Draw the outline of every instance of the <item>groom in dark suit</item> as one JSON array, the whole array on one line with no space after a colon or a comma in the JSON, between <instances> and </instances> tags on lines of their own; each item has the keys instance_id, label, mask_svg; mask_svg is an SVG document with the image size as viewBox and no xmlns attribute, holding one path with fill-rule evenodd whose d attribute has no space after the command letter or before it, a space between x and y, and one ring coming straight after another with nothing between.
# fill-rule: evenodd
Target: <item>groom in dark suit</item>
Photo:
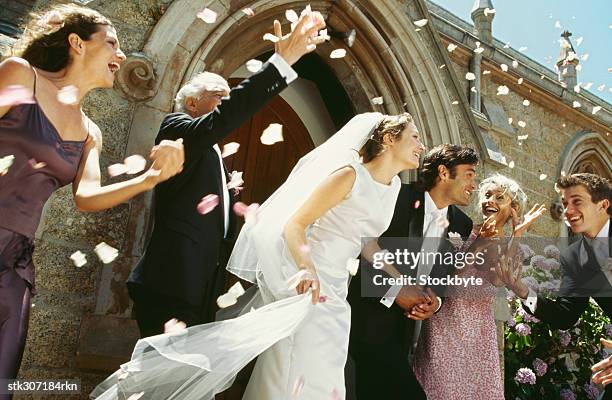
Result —
<instances>
[{"instance_id":1,"label":"groom in dark suit","mask_svg":"<svg viewBox=\"0 0 612 400\"><path fill-rule=\"evenodd\" d=\"M218 75L205 72L194 77L177 95L177 113L169 114L162 123L156 141L182 138L185 150L185 161L182 173L156 187L154 194L155 206L155 225L145 253L128 280L129 293L134 302L134 310L142 337L163 333L165 322L174 318L183 321L188 326L209 322L214 319L215 303L223 288L225 272L224 267L233 228L232 201L227 189L228 178L217 143L250 118L298 76L290 66L305 54L315 49L324 39L316 35L325 25L320 13L312 13L313 17L303 16L292 33L283 38L279 21L274 22L275 35L280 39L275 45L275 53L259 71L230 91L226 81ZM195 208L203 197L210 194L218 195L219 205L203 216Z\"/></svg>"},{"instance_id":2,"label":"groom in dark suit","mask_svg":"<svg viewBox=\"0 0 612 400\"><path fill-rule=\"evenodd\" d=\"M441 307L441 299L430 291L431 302L418 305L420 298L412 289L402 288L396 297L367 297L365 292L371 284L371 272L380 272L368 267L361 269L350 284L348 297L352 314L349 352L355 368L356 399L363 400L379 398L388 400L403 399L427 399L413 373L407 357L414 341L415 321L429 318ZM448 237L448 232L455 232L466 238L472 230L472 221L456 205L467 206L476 187L475 180L478 157L473 149L445 143L429 151L424 158L419 184L402 184L391 225L379 241L382 247L394 252L393 244L385 245L385 238L409 238L407 243L413 252L418 252L433 238L443 238L438 251L444 251L450 244L444 239ZM448 270L442 266L434 265L430 276L445 276Z\"/></svg>"},{"instance_id":3,"label":"groom in dark suit","mask_svg":"<svg viewBox=\"0 0 612 400\"><path fill-rule=\"evenodd\" d=\"M597 175L586 173L579 173L560 178L557 182L557 186L560 190L566 218L572 231L577 234L582 234L582 238L569 245L560 255L560 263L563 273L559 297L555 299L549 299L538 295L520 280L513 280L506 274L508 286L521 298L524 310L557 329L568 329L574 326L588 306L590 297L596 301L608 317L612 317L612 277L611 250L612 242L610 238L612 231L610 222L612 195L612 185L608 180ZM594 371L599 373L592 379L596 383L608 384L612 379L612 357L609 357L594 367ZM612 390L607 390L604 399L612 399ZM604 346L612 349L612 342L606 341Z\"/></svg>"}]
</instances>

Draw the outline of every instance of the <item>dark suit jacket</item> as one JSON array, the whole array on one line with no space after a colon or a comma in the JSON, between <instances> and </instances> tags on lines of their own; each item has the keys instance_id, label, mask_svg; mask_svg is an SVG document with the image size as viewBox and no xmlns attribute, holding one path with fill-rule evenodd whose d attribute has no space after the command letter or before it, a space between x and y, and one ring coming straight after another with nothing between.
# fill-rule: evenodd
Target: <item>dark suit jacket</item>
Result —
<instances>
[{"instance_id":1,"label":"dark suit jacket","mask_svg":"<svg viewBox=\"0 0 612 400\"><path fill-rule=\"evenodd\" d=\"M186 114L178 113L169 114L162 123L155 142L183 138L185 153L184 171L159 185L154 189L154 204L155 225L145 253L128 279L128 285L139 284L155 292L183 300L192 305L198 306L205 302L216 301L204 290L208 282L222 266L218 261L223 242L224 224L221 170L218 154L212 147L251 117L288 85L274 65L266 63L260 71L231 90L229 100L224 100L213 112L195 119ZM196 207L200 200L207 194L217 194L221 203L212 211L204 215L198 214ZM227 237L231 238L234 224L234 215L230 208L230 226Z\"/></svg>"},{"instance_id":2,"label":"dark suit jacket","mask_svg":"<svg viewBox=\"0 0 612 400\"><path fill-rule=\"evenodd\" d=\"M352 309L351 346L379 344L385 344L395 350L406 352L414 326L414 322L404 316L404 310L395 303L389 309L380 303L380 297L365 297L361 295L361 275L366 276L368 268L364 268L355 276L350 285L348 298ZM420 251L420 242L418 238L422 238L423 234L424 208L424 192L416 188L414 184L403 184L400 190L391 224L388 229L382 236L382 241L386 237L416 238L416 244L413 251ZM468 237L472 229L472 220L456 206L451 205L448 209L447 217L449 224L447 231L460 233L462 237ZM447 270L438 265L434 265L431 276L446 276ZM451 244L446 241L441 244L442 251ZM419 206L414 208L418 200Z\"/></svg>"},{"instance_id":3,"label":"dark suit jacket","mask_svg":"<svg viewBox=\"0 0 612 400\"><path fill-rule=\"evenodd\" d=\"M567 249L561 253L560 262L563 274L559 297L555 299L549 299L539 296L537 300L536 312L532 314L539 319L548 323L552 326L559 329L569 329L575 324L588 306L589 298L593 298L608 317L612 317L612 287L603 273L593 253L587 248L589 260L585 266L580 263L580 250L584 239L573 242ZM611 245L610 237L612 230L612 223L608 232L608 237ZM528 307L524 306L525 311L531 313Z\"/></svg>"}]
</instances>

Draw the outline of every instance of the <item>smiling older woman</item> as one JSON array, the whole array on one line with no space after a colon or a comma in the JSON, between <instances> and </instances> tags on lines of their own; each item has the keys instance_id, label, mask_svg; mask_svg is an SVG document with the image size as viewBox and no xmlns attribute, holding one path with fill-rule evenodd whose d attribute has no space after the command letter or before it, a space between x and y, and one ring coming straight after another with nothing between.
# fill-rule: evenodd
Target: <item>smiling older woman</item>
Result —
<instances>
[{"instance_id":1,"label":"smiling older woman","mask_svg":"<svg viewBox=\"0 0 612 400\"><path fill-rule=\"evenodd\" d=\"M101 130L84 113L80 105L81 101L92 88L112 88L115 74L126 57L120 49L115 29L110 21L96 11L75 5L60 5L32 18L25 28L23 36L16 45L16 57L9 58L0 64L0 92L7 93L27 93L0 106L0 158L11 159L13 164L0 175L0 355L0 378L14 378L18 372L27 333L31 295L34 291L35 269L31 259L34 235L40 220L43 206L51 194L60 187L72 183L74 199L78 208L85 211L96 211L106 209L122 203L180 172L184 157L181 142L167 141L153 148L150 155L154 163L144 174L123 182L102 186L99 159L102 146Z\"/></svg>"}]
</instances>

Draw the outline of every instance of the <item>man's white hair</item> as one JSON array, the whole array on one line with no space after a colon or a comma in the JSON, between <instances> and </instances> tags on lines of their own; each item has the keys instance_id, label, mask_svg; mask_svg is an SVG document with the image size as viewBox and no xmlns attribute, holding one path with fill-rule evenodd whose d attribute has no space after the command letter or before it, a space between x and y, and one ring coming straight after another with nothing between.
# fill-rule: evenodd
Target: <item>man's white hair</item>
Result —
<instances>
[{"instance_id":1,"label":"man's white hair","mask_svg":"<svg viewBox=\"0 0 612 400\"><path fill-rule=\"evenodd\" d=\"M488 177L481 182L479 186L479 194L478 196L480 204L484 200L486 192L491 186L498 186L508 194L512 200L512 205L518 205L517 211L519 216L522 216L525 210L527 200L527 196L516 181L504 175L497 173Z\"/></svg>"},{"instance_id":2,"label":"man's white hair","mask_svg":"<svg viewBox=\"0 0 612 400\"><path fill-rule=\"evenodd\" d=\"M188 83L183 86L178 92L175 99L175 110L178 112L186 112L185 103L187 97L199 97L206 91L225 91L229 92L230 90L228 83L224 78L217 74L209 72L202 72L191 78Z\"/></svg>"}]
</instances>

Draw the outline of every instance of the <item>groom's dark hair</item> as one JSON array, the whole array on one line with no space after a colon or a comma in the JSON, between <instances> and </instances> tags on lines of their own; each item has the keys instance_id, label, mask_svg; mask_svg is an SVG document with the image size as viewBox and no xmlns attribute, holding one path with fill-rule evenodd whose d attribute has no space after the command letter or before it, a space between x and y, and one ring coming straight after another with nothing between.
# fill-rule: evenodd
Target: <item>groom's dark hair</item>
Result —
<instances>
[{"instance_id":1,"label":"groom's dark hair","mask_svg":"<svg viewBox=\"0 0 612 400\"><path fill-rule=\"evenodd\" d=\"M423 164L419 172L419 179L418 183L420 188L425 191L429 191L435 186L438 175L438 167L443 164L450 172L451 179L454 179L456 175L456 166L463 164L476 165L479 161L479 157L476 151L472 148L451 144L442 144L431 149L425 156L423 160Z\"/></svg>"},{"instance_id":2,"label":"groom's dark hair","mask_svg":"<svg viewBox=\"0 0 612 400\"><path fill-rule=\"evenodd\" d=\"M556 182L556 188L559 189L568 189L567 188L580 185L586 188L587 191L591 197L593 203L596 203L607 198L610 203L612 203L612 183L607 179L598 175L590 173L577 173L560 177ZM612 205L607 210L608 214L612 216Z\"/></svg>"}]
</instances>

